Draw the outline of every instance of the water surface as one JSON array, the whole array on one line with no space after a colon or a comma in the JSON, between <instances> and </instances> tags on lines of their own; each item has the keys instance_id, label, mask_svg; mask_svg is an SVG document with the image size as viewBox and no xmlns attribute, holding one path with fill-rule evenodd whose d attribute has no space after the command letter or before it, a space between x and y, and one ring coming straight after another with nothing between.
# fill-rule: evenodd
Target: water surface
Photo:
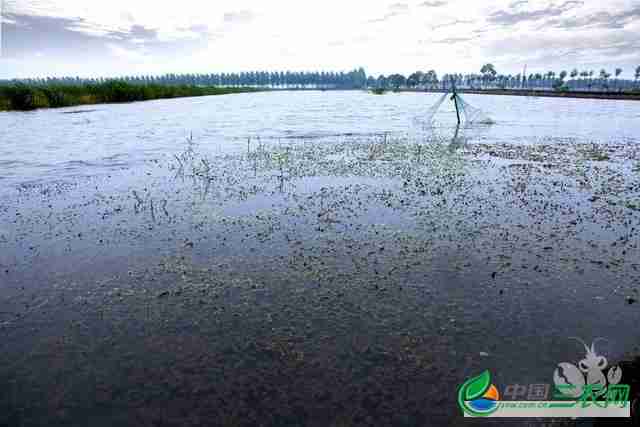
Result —
<instances>
[{"instance_id":1,"label":"water surface","mask_svg":"<svg viewBox=\"0 0 640 427\"><path fill-rule=\"evenodd\" d=\"M455 113L446 102L430 130L413 126L439 96L415 93L378 96L353 92L279 92L167 100L121 105L99 105L92 111L65 115L80 108L0 114L0 263L3 285L0 291L1 350L10 364L1 372L8 424L91 425L197 425L206 419L218 424L362 425L366 424L425 425L428 419L455 426L460 420L454 397L457 384L485 369L491 369L496 384L551 382L555 366L562 361L578 362L585 350L569 337L608 339L599 344L611 363L637 354L640 204L639 102L467 95L464 99L490 116L496 124L453 127Z\"/></svg>"}]
</instances>

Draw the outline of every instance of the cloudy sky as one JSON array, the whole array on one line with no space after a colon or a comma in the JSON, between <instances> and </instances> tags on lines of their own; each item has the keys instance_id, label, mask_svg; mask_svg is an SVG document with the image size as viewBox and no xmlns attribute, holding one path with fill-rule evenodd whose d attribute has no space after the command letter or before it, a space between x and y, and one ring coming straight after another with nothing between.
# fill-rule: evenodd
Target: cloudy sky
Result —
<instances>
[{"instance_id":1,"label":"cloudy sky","mask_svg":"<svg viewBox=\"0 0 640 427\"><path fill-rule=\"evenodd\" d=\"M623 76L632 77L633 71L640 63L640 0L425 0L326 0L318 1L296 0L0 0L2 7L2 55L0 59L0 78L58 75L99 76L193 72L220 72L262 70L348 70L362 65L370 75L433 69L439 72L478 72L483 63L493 62L500 73L519 73L526 63L530 72L570 69L624 68Z\"/></svg>"}]
</instances>

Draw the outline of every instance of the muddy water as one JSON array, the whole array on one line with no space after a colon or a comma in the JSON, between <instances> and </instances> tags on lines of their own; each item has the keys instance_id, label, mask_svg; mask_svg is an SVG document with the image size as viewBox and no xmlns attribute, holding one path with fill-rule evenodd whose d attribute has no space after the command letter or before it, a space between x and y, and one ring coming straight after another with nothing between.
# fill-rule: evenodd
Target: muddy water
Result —
<instances>
[{"instance_id":1,"label":"muddy water","mask_svg":"<svg viewBox=\"0 0 640 427\"><path fill-rule=\"evenodd\" d=\"M488 114L496 124L467 126L455 134L451 106L444 105L433 130L414 129L411 121L437 99L427 94L370 95L356 92L307 92L238 95L99 106L93 111L65 114L75 109L0 114L0 329L3 360L0 422L13 425L456 425L462 420L455 402L457 386L470 376L490 368L496 385L550 383L558 361L578 362L585 351L571 336L590 342L599 336L598 349L612 362L638 355L640 186L639 103L617 101L467 96L466 101Z\"/></svg>"}]
</instances>

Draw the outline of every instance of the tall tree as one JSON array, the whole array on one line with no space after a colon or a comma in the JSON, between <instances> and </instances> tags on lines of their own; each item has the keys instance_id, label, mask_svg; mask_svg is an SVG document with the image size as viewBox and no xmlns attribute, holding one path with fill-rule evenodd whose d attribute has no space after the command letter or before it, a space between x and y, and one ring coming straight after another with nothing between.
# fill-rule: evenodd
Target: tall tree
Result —
<instances>
[{"instance_id":1,"label":"tall tree","mask_svg":"<svg viewBox=\"0 0 640 427\"><path fill-rule=\"evenodd\" d=\"M387 79L384 75L380 75L377 79L377 87L382 89L386 89L387 87Z\"/></svg>"},{"instance_id":2,"label":"tall tree","mask_svg":"<svg viewBox=\"0 0 640 427\"><path fill-rule=\"evenodd\" d=\"M389 76L389 81L393 89L397 90L398 89L406 83L406 79L403 75L399 74L393 74Z\"/></svg>"},{"instance_id":3,"label":"tall tree","mask_svg":"<svg viewBox=\"0 0 640 427\"><path fill-rule=\"evenodd\" d=\"M436 72L434 71L436 70L429 70L423 78L426 84L430 85L431 89L432 88L436 86L438 82L438 77Z\"/></svg>"},{"instance_id":4,"label":"tall tree","mask_svg":"<svg viewBox=\"0 0 640 427\"><path fill-rule=\"evenodd\" d=\"M420 71L418 71L413 73L408 77L407 82L407 86L416 88L415 87L421 84L423 80L424 73Z\"/></svg>"},{"instance_id":5,"label":"tall tree","mask_svg":"<svg viewBox=\"0 0 640 427\"><path fill-rule=\"evenodd\" d=\"M612 75L605 70L606 69L601 69L599 74L601 81L602 79L602 87L608 89L607 79Z\"/></svg>"},{"instance_id":6,"label":"tall tree","mask_svg":"<svg viewBox=\"0 0 640 427\"><path fill-rule=\"evenodd\" d=\"M494 80L497 73L497 72L494 65L490 63L486 63L488 64L483 65L480 71L483 76L483 79L485 83L485 86L487 81L492 81Z\"/></svg>"},{"instance_id":7,"label":"tall tree","mask_svg":"<svg viewBox=\"0 0 640 427\"><path fill-rule=\"evenodd\" d=\"M561 71L558 77L559 77L555 82L554 80L552 87L557 90L561 90L565 85L564 79L567 77L568 72L564 70L562 71Z\"/></svg>"},{"instance_id":8,"label":"tall tree","mask_svg":"<svg viewBox=\"0 0 640 427\"><path fill-rule=\"evenodd\" d=\"M367 76L365 71L363 67L361 67L356 70L354 70L354 80L355 88L365 88L366 86L367 80Z\"/></svg>"}]
</instances>

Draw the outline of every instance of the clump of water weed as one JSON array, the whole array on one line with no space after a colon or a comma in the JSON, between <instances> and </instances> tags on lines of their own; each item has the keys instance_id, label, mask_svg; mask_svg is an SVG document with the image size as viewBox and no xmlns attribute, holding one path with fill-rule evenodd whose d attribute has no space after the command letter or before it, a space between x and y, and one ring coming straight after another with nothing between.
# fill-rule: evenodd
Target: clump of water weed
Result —
<instances>
[{"instance_id":1,"label":"clump of water weed","mask_svg":"<svg viewBox=\"0 0 640 427\"><path fill-rule=\"evenodd\" d=\"M608 153L602 148L596 145L597 144L593 144L580 149L579 151L586 160L597 161L606 161L610 160Z\"/></svg>"},{"instance_id":2,"label":"clump of water weed","mask_svg":"<svg viewBox=\"0 0 640 427\"><path fill-rule=\"evenodd\" d=\"M625 205L626 205L627 208L636 211L640 211L640 202L635 202L627 201Z\"/></svg>"}]
</instances>

